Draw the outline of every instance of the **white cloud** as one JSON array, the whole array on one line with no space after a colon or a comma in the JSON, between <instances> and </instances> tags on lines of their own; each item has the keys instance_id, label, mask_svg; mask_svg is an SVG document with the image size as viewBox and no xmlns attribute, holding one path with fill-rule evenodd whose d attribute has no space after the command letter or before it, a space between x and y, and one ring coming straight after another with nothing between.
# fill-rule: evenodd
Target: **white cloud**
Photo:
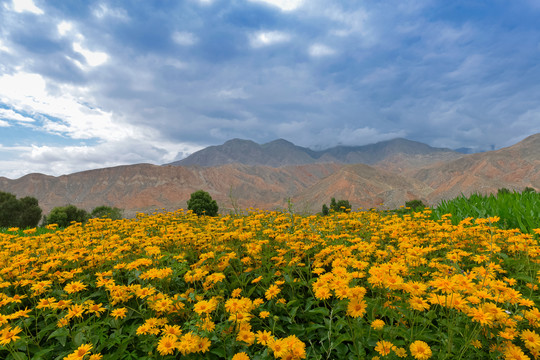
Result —
<instances>
[{"instance_id":1,"label":"white cloud","mask_svg":"<svg viewBox=\"0 0 540 360\"><path fill-rule=\"evenodd\" d=\"M0 51L8 53L11 53L11 51L3 42L1 38L0 41Z\"/></svg>"},{"instance_id":2,"label":"white cloud","mask_svg":"<svg viewBox=\"0 0 540 360\"><path fill-rule=\"evenodd\" d=\"M33 122L36 121L32 118L24 116L10 109L6 109L0 108L0 119L8 120L12 120L26 123Z\"/></svg>"},{"instance_id":3,"label":"white cloud","mask_svg":"<svg viewBox=\"0 0 540 360\"><path fill-rule=\"evenodd\" d=\"M95 8L94 8L93 12L94 16L98 18L99 19L110 18L114 18L125 21L129 19L129 17L125 9L119 8L112 8L107 5L103 3L101 3Z\"/></svg>"},{"instance_id":4,"label":"white cloud","mask_svg":"<svg viewBox=\"0 0 540 360\"><path fill-rule=\"evenodd\" d=\"M335 50L323 44L312 44L314 45L310 46L308 51L311 57L320 57L327 56L335 54Z\"/></svg>"},{"instance_id":5,"label":"white cloud","mask_svg":"<svg viewBox=\"0 0 540 360\"><path fill-rule=\"evenodd\" d=\"M17 178L27 174L37 172L57 176L92 169L131 164L143 163L166 164L185 157L190 154L201 149L202 147L184 143L159 142L154 139L138 140L125 139L120 141L113 141L101 143L94 146L85 145L71 146L41 146L35 145L27 146L3 147L0 143L0 152L9 154L9 160L0 160L1 175L10 178Z\"/></svg>"},{"instance_id":6,"label":"white cloud","mask_svg":"<svg viewBox=\"0 0 540 360\"><path fill-rule=\"evenodd\" d=\"M82 47L81 43L77 42L73 42L73 50L79 53L84 57L86 61L89 66L94 67L99 66L103 64L107 61L109 57L107 53L101 52L94 52L89 50Z\"/></svg>"},{"instance_id":7,"label":"white cloud","mask_svg":"<svg viewBox=\"0 0 540 360\"><path fill-rule=\"evenodd\" d=\"M35 14L40 15L44 14L43 10L36 6L32 0L13 0L12 3L12 9L16 12L20 13L25 12L30 12Z\"/></svg>"},{"instance_id":8,"label":"white cloud","mask_svg":"<svg viewBox=\"0 0 540 360\"><path fill-rule=\"evenodd\" d=\"M44 130L54 133L60 133L75 139L85 139L96 138L104 140L117 140L127 138L138 138L140 133L144 132L133 127L128 124L121 124L113 120L113 114L88 105L92 98L88 89L64 85L59 86L59 95L52 95L48 93L45 79L40 75L20 72L13 75L6 75L0 76L0 100L11 105L14 110L37 114L46 114L51 118L44 118ZM54 122L53 118L62 120Z\"/></svg>"},{"instance_id":9,"label":"white cloud","mask_svg":"<svg viewBox=\"0 0 540 360\"><path fill-rule=\"evenodd\" d=\"M9 127L11 126L8 122L1 120L0 121L0 127Z\"/></svg>"},{"instance_id":10,"label":"white cloud","mask_svg":"<svg viewBox=\"0 0 540 360\"><path fill-rule=\"evenodd\" d=\"M250 42L251 46L256 48L261 47L267 46L288 41L290 40L290 35L286 33L278 31L263 31L250 35Z\"/></svg>"},{"instance_id":11,"label":"white cloud","mask_svg":"<svg viewBox=\"0 0 540 360\"><path fill-rule=\"evenodd\" d=\"M229 88L221 90L217 93L218 98L229 99L246 99L250 98L249 94L247 94L243 88Z\"/></svg>"},{"instance_id":12,"label":"white cloud","mask_svg":"<svg viewBox=\"0 0 540 360\"><path fill-rule=\"evenodd\" d=\"M173 32L172 37L173 41L178 44L184 46L189 46L194 44L198 41L197 37L193 34L189 32Z\"/></svg>"},{"instance_id":13,"label":"white cloud","mask_svg":"<svg viewBox=\"0 0 540 360\"><path fill-rule=\"evenodd\" d=\"M63 21L57 25L57 27L58 33L62 36L64 36L73 29L73 25L71 22Z\"/></svg>"},{"instance_id":14,"label":"white cloud","mask_svg":"<svg viewBox=\"0 0 540 360\"><path fill-rule=\"evenodd\" d=\"M256 2L261 2L269 4L278 7L280 10L285 11L292 11L297 9L301 6L302 6L304 1L302 0L251 0L249 1Z\"/></svg>"}]
</instances>

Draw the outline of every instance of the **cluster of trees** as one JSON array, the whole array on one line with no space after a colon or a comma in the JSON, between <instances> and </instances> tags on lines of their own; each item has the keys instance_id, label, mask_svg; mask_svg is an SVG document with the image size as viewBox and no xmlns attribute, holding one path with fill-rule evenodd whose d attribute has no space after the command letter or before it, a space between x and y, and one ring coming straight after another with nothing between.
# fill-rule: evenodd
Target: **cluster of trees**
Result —
<instances>
[{"instance_id":1,"label":"cluster of trees","mask_svg":"<svg viewBox=\"0 0 540 360\"><path fill-rule=\"evenodd\" d=\"M325 204L322 205L322 215L324 216L329 215L330 211L339 212L347 212L351 211L351 206L348 200L336 200L335 198L331 198L330 207L329 207Z\"/></svg>"},{"instance_id":2,"label":"cluster of trees","mask_svg":"<svg viewBox=\"0 0 540 360\"><path fill-rule=\"evenodd\" d=\"M32 197L25 197L18 200L14 194L4 192L0 192L0 227L16 227L23 228L36 227L42 216L42 209L39 207L37 199Z\"/></svg>"},{"instance_id":3,"label":"cluster of trees","mask_svg":"<svg viewBox=\"0 0 540 360\"><path fill-rule=\"evenodd\" d=\"M83 223L87 221L91 218L101 218L105 217L114 220L122 219L122 213L121 209L105 206L99 206L93 209L90 213L73 205L65 205L67 206L54 207L48 215L44 217L43 224L56 224L60 227L67 227L73 222L78 222Z\"/></svg>"},{"instance_id":4,"label":"cluster of trees","mask_svg":"<svg viewBox=\"0 0 540 360\"><path fill-rule=\"evenodd\" d=\"M69 205L53 208L47 216L42 216L42 211L36 198L32 197L24 197L19 199L13 194L6 192L0 192L0 227L17 227L23 229L37 227L42 219L42 225L57 224L61 227L67 227L73 222L85 222L91 218L97 218L106 217L114 220L122 218L122 210L115 207L99 206L94 209L90 213L73 205Z\"/></svg>"}]
</instances>

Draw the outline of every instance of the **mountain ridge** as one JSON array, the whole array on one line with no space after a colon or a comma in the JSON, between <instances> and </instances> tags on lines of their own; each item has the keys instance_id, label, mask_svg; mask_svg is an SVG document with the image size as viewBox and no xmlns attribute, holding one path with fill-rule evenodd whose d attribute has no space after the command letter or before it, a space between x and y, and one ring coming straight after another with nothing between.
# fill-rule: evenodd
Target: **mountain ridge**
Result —
<instances>
[{"instance_id":1,"label":"mountain ridge","mask_svg":"<svg viewBox=\"0 0 540 360\"><path fill-rule=\"evenodd\" d=\"M409 155L445 154L447 159L461 157L463 154L449 149L432 147L426 144L402 138L397 138L372 144L357 146L347 146L341 145L322 150L314 150L296 145L284 139L279 139L263 144L258 144L250 140L232 139L221 145L210 146L194 153L185 158L165 165L182 166L197 165L206 167L223 165L229 163L239 163L249 165L264 165L276 167L287 165L298 165L302 164L331 162L347 164L360 163L371 165L383 160L397 153Z\"/></svg>"},{"instance_id":2,"label":"mountain ridge","mask_svg":"<svg viewBox=\"0 0 540 360\"><path fill-rule=\"evenodd\" d=\"M195 165L186 166L141 164L127 165L84 171L57 177L33 173L14 180L0 176L0 191L12 192L19 197L35 196L46 213L56 206L71 204L89 210L100 205L115 206L124 209L126 216L133 216L138 212L147 212L164 209L173 210L185 207L191 193L200 189L207 191L217 200L222 212L234 212L240 209L257 208L265 210L286 209L290 199L299 212L319 212L323 203L328 203L331 197L348 199L354 209L375 207L384 209L399 207L409 200L419 199L430 205L436 205L439 201L474 192L488 193L495 192L502 187L519 190L529 187L540 189L540 133L529 137L516 144L502 149L469 155L449 153L445 151L421 152L390 152L391 147L378 145L387 152L372 150L382 159L372 164L357 163L317 162L299 165L285 164L292 159L285 157L296 149L294 144L279 140L262 146L250 141L234 141L227 146L238 144L247 148L268 150L275 155L279 149L286 162L279 166L242 164L237 162L210 167Z\"/></svg>"}]
</instances>

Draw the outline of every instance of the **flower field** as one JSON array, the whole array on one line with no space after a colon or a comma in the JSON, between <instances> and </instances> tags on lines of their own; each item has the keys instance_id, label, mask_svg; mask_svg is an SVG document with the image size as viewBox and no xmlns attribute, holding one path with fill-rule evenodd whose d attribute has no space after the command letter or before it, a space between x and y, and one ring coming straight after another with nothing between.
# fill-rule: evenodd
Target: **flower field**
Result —
<instances>
[{"instance_id":1,"label":"flower field","mask_svg":"<svg viewBox=\"0 0 540 360\"><path fill-rule=\"evenodd\" d=\"M336 213L326 216L301 216L289 213L253 211L243 216L199 217L182 210L170 213L157 213L121 220L102 219L47 232L9 230L0 234L0 359L15 359L279 359L532 359L540 356L539 248L537 234L524 234L516 230L501 230L495 226L498 218L470 219L452 225L448 215L437 221L430 220L429 211L400 216L373 211Z\"/></svg>"}]
</instances>

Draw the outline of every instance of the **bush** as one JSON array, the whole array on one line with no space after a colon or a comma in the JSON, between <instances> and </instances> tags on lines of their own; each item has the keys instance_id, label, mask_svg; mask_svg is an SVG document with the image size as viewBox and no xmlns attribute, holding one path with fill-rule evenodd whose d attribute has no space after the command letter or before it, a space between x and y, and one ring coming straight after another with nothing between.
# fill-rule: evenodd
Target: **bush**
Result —
<instances>
[{"instance_id":1,"label":"bush","mask_svg":"<svg viewBox=\"0 0 540 360\"><path fill-rule=\"evenodd\" d=\"M327 205L325 204L323 204L322 207L322 212L321 212L323 216L325 216L329 215L329 209Z\"/></svg>"},{"instance_id":2,"label":"bush","mask_svg":"<svg viewBox=\"0 0 540 360\"><path fill-rule=\"evenodd\" d=\"M108 218L114 220L118 220L123 218L121 209L114 207L114 208L107 206L98 206L92 210L91 215L92 218Z\"/></svg>"},{"instance_id":3,"label":"bush","mask_svg":"<svg viewBox=\"0 0 540 360\"><path fill-rule=\"evenodd\" d=\"M46 217L44 222L46 225L51 224L56 224L60 227L65 227L69 226L73 222L78 222L83 223L87 221L90 217L87 211L80 209L73 205L65 205L67 206L53 208L48 216Z\"/></svg>"},{"instance_id":4,"label":"bush","mask_svg":"<svg viewBox=\"0 0 540 360\"><path fill-rule=\"evenodd\" d=\"M18 200L15 195L5 192L0 192L0 227L8 227L31 228L37 226L42 216L42 210L39 206L37 198L31 197L25 197Z\"/></svg>"},{"instance_id":5,"label":"bush","mask_svg":"<svg viewBox=\"0 0 540 360\"><path fill-rule=\"evenodd\" d=\"M188 210L191 210L198 215L216 216L218 213L218 206L216 201L206 192L202 190L199 190L193 193L187 203L188 207Z\"/></svg>"},{"instance_id":6,"label":"bush","mask_svg":"<svg viewBox=\"0 0 540 360\"><path fill-rule=\"evenodd\" d=\"M423 201L416 199L405 202L405 207L408 208L409 208L414 211L421 210L423 210L426 206L423 202Z\"/></svg>"},{"instance_id":7,"label":"bush","mask_svg":"<svg viewBox=\"0 0 540 360\"><path fill-rule=\"evenodd\" d=\"M351 206L348 200L343 200L343 199L336 201L335 198L331 198L330 209L336 212L346 212L350 211L352 207Z\"/></svg>"}]
</instances>

